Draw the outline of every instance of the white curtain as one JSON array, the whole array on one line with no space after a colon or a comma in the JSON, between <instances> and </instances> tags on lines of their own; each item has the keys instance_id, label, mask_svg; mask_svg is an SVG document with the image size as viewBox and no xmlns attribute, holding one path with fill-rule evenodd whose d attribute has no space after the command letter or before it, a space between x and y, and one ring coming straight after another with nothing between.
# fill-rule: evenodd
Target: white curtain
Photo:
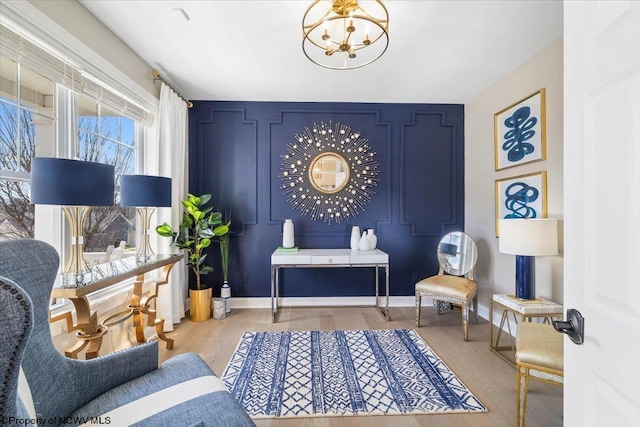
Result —
<instances>
[{"instance_id":1,"label":"white curtain","mask_svg":"<svg viewBox=\"0 0 640 427\"><path fill-rule=\"evenodd\" d=\"M170 88L166 84L162 83L159 106L158 118L152 128L156 135L148 135L147 166L148 174L172 178L172 208L158 208L156 215L156 224L169 223L175 230L180 225L183 211L181 201L186 198L188 189L188 111L186 103ZM156 306L158 317L165 319L164 331L173 331L173 325L179 323L181 318L185 316L186 295L188 291L188 279L186 265L184 261L175 265L171 271L168 283L159 287L158 297ZM179 249L170 246L170 239L157 236L156 232L150 235L155 237L157 253L179 253Z\"/></svg>"}]
</instances>

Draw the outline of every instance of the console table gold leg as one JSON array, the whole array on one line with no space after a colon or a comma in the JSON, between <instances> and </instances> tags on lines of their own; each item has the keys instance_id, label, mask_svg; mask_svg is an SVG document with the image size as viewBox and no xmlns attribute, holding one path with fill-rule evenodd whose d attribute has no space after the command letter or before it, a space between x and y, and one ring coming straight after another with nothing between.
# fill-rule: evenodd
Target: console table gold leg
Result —
<instances>
[{"instance_id":1,"label":"console table gold leg","mask_svg":"<svg viewBox=\"0 0 640 427\"><path fill-rule=\"evenodd\" d=\"M172 350L174 345L174 340L167 337L164 332L164 319L157 318L157 311L150 306L151 301L157 298L158 294L158 287L167 283L169 274L174 264L170 264L163 267L163 277L152 284L153 288L148 295L142 296L142 286L144 282L144 275L138 276L134 286L134 294L131 301L131 305L134 312L134 325L136 332L136 340L141 343L145 342L142 314L147 315L147 326L155 326L158 339L162 340L166 342L166 348Z\"/></svg>"},{"instance_id":2,"label":"console table gold leg","mask_svg":"<svg viewBox=\"0 0 640 427\"><path fill-rule=\"evenodd\" d=\"M143 312L148 315L147 316L147 326L154 326L156 323L156 310L151 308L147 306L147 307Z\"/></svg>"},{"instance_id":3,"label":"console table gold leg","mask_svg":"<svg viewBox=\"0 0 640 427\"><path fill-rule=\"evenodd\" d=\"M98 357L99 350L101 346L102 340L102 336L101 336L97 338L89 341L85 355L85 356L87 360L92 359Z\"/></svg>"},{"instance_id":4,"label":"console table gold leg","mask_svg":"<svg viewBox=\"0 0 640 427\"><path fill-rule=\"evenodd\" d=\"M72 327L78 330L75 335L81 341L71 348L65 351L65 356L77 359L79 352L86 348L85 359L91 359L97 357L102 341L102 336L107 332L107 327L99 324L97 318L97 313L91 314L90 305L86 297L82 296L77 298L70 298L76 310L77 320L77 324Z\"/></svg>"},{"instance_id":5,"label":"console table gold leg","mask_svg":"<svg viewBox=\"0 0 640 427\"><path fill-rule=\"evenodd\" d=\"M144 330L141 328L136 328L135 331L136 337L136 341L139 343L145 343L146 341L145 335L144 334Z\"/></svg>"},{"instance_id":6,"label":"console table gold leg","mask_svg":"<svg viewBox=\"0 0 640 427\"><path fill-rule=\"evenodd\" d=\"M67 311L55 316L49 316L49 323L51 324L61 320L65 321L66 328L68 333L72 332L72 331L81 328L77 325L74 325L71 311Z\"/></svg>"},{"instance_id":7,"label":"console table gold leg","mask_svg":"<svg viewBox=\"0 0 640 427\"><path fill-rule=\"evenodd\" d=\"M80 341L70 348L64 351L65 356L70 358L77 359L78 359L78 354L88 345L88 341Z\"/></svg>"},{"instance_id":8,"label":"console table gold leg","mask_svg":"<svg viewBox=\"0 0 640 427\"><path fill-rule=\"evenodd\" d=\"M164 319L156 319L155 322L156 332L158 336L158 338L166 342L166 348L169 350L173 349L174 344L174 340L170 338L166 337L165 333L163 329L164 325Z\"/></svg>"},{"instance_id":9,"label":"console table gold leg","mask_svg":"<svg viewBox=\"0 0 640 427\"><path fill-rule=\"evenodd\" d=\"M141 343L147 342L144 335L144 324L142 315L145 309L145 304L142 303L143 295L144 274L139 274L136 278L134 285L131 301L129 307L132 311L132 322L134 330L135 330L136 342Z\"/></svg>"},{"instance_id":10,"label":"console table gold leg","mask_svg":"<svg viewBox=\"0 0 640 427\"><path fill-rule=\"evenodd\" d=\"M101 323L106 326L109 327L123 322L129 318L133 315L133 310L128 308L127 309L109 316L109 317L103 319Z\"/></svg>"},{"instance_id":11,"label":"console table gold leg","mask_svg":"<svg viewBox=\"0 0 640 427\"><path fill-rule=\"evenodd\" d=\"M173 348L173 341L164 335L162 320L158 321L155 307L151 308L150 301L157 296L158 286L167 283L170 271L177 261L183 259L182 255L164 255L148 264L133 266L131 262L120 260L113 265L104 265L104 269L98 269L95 281L91 282L91 289L83 287L77 288L70 288L54 287L51 294L51 298L67 298L74 304L75 317L70 310L56 316L49 316L49 322L53 323L61 320L66 322L66 332L75 331L76 343L63 351L67 357L78 359L80 352L84 352L87 359L97 357L102 343L102 338L108 331L109 327L123 322L131 317L135 330L137 342L146 342L144 335L145 327L155 326L159 337L167 342L167 349ZM92 311L87 296L95 292L121 282L126 278L135 278L131 300L126 310L108 316L99 323L97 313ZM143 288L145 284L145 274L157 270L162 267L162 272L160 278L151 282L153 290L143 296ZM143 319L143 314L147 314L147 320Z\"/></svg>"}]
</instances>

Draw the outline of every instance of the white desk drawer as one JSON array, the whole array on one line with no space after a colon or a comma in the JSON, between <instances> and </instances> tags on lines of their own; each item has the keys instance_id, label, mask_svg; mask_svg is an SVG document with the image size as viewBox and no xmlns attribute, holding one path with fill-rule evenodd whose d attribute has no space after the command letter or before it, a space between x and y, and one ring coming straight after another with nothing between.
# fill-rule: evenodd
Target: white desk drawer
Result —
<instances>
[{"instance_id":1,"label":"white desk drawer","mask_svg":"<svg viewBox=\"0 0 640 427\"><path fill-rule=\"evenodd\" d=\"M312 258L308 255L304 255L296 253L282 253L276 254L274 253L271 258L271 265L299 265L310 264Z\"/></svg>"},{"instance_id":2,"label":"white desk drawer","mask_svg":"<svg viewBox=\"0 0 640 427\"><path fill-rule=\"evenodd\" d=\"M350 264L350 255L311 255L311 265L332 265Z\"/></svg>"}]
</instances>

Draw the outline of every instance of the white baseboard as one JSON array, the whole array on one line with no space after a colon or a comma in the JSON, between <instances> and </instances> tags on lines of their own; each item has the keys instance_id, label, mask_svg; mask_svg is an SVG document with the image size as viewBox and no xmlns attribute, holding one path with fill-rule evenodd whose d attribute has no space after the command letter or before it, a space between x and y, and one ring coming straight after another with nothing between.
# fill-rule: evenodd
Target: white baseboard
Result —
<instances>
[{"instance_id":1,"label":"white baseboard","mask_svg":"<svg viewBox=\"0 0 640 427\"><path fill-rule=\"evenodd\" d=\"M375 305L375 297L371 296L363 297L283 297L279 298L279 307L296 307L329 306L371 306ZM232 297L232 308L244 309L259 308L271 308L271 297ZM415 303L415 296L389 296L389 307L414 307ZM478 316L486 320L489 320L489 306L478 305ZM499 326L500 317L494 314L493 319L495 327ZM423 298L423 307L431 305L432 301L427 298ZM382 304L385 297L380 297ZM505 324L504 332L508 333Z\"/></svg>"},{"instance_id":2,"label":"white baseboard","mask_svg":"<svg viewBox=\"0 0 640 427\"><path fill-rule=\"evenodd\" d=\"M279 298L279 307L341 306L371 306L375 305L375 297L371 296L363 297L283 297ZM232 297L232 308L271 308L271 297L250 297L246 298L242 297ZM389 298L389 307L406 307L415 305L414 296L394 296ZM380 297L380 302L383 303L385 297Z\"/></svg>"}]
</instances>

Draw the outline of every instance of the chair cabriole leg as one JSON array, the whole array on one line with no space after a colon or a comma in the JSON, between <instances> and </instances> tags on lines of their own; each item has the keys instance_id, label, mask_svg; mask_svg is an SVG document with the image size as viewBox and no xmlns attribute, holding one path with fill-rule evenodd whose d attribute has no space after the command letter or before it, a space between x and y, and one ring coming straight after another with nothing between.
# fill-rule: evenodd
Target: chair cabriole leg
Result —
<instances>
[{"instance_id":1,"label":"chair cabriole leg","mask_svg":"<svg viewBox=\"0 0 640 427\"><path fill-rule=\"evenodd\" d=\"M528 368L517 365L517 400L516 423L517 427L525 427L526 421L526 416L528 388L528 383L529 375Z\"/></svg>"},{"instance_id":2,"label":"chair cabriole leg","mask_svg":"<svg viewBox=\"0 0 640 427\"><path fill-rule=\"evenodd\" d=\"M478 295L476 294L473 299L473 310L474 314L475 324L478 324Z\"/></svg>"},{"instance_id":3,"label":"chair cabriole leg","mask_svg":"<svg viewBox=\"0 0 640 427\"><path fill-rule=\"evenodd\" d=\"M462 309L463 323L464 337L464 341L468 341L468 335L469 307L469 303L467 302L462 304Z\"/></svg>"}]
</instances>

